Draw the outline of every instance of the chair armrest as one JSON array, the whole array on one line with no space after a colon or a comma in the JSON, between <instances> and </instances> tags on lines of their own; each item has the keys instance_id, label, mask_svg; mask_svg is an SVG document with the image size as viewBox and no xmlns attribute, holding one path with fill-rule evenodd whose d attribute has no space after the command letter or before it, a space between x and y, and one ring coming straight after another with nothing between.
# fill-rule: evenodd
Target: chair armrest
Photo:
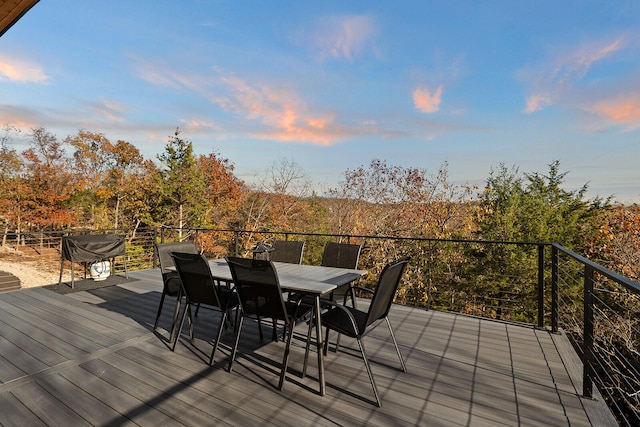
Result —
<instances>
[{"instance_id":1,"label":"chair armrest","mask_svg":"<svg viewBox=\"0 0 640 427\"><path fill-rule=\"evenodd\" d=\"M374 294L375 292L374 290L360 286L352 286L353 289L356 289L361 290L367 292L371 294Z\"/></svg>"}]
</instances>

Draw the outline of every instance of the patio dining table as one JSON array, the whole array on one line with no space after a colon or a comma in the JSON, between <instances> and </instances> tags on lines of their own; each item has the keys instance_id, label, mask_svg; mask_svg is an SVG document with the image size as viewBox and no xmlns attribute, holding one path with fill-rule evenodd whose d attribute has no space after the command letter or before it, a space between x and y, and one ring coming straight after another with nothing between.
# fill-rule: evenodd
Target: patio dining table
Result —
<instances>
[{"instance_id":1,"label":"patio dining table","mask_svg":"<svg viewBox=\"0 0 640 427\"><path fill-rule=\"evenodd\" d=\"M331 293L339 287L351 283L367 273L367 271L363 270L318 266L277 262L273 262L282 290L305 294L315 297L314 311L318 360L318 375L320 396L325 394L325 383L322 334L320 298ZM216 259L209 262L213 278L221 281L232 282L231 271L225 259Z\"/></svg>"}]
</instances>

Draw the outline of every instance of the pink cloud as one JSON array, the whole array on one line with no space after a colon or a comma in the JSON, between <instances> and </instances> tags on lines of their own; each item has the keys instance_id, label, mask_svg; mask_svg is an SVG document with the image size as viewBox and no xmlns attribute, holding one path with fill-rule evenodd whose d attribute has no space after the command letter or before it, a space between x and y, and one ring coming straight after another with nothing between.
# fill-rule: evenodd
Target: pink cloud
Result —
<instances>
[{"instance_id":1,"label":"pink cloud","mask_svg":"<svg viewBox=\"0 0 640 427\"><path fill-rule=\"evenodd\" d=\"M308 112L306 106L295 94L288 90L271 87L263 84L252 84L232 74L224 74L221 79L227 90L227 95L211 97L211 101L225 110L234 112L248 119L257 120L267 129L253 132L254 136L278 141L308 143L323 145L332 145L340 139L340 134L335 128L333 115L325 113L321 114Z\"/></svg>"},{"instance_id":2,"label":"pink cloud","mask_svg":"<svg viewBox=\"0 0 640 427\"><path fill-rule=\"evenodd\" d=\"M0 80L5 80L24 83L36 83L45 84L49 82L50 78L39 64L0 54Z\"/></svg>"},{"instance_id":3,"label":"pink cloud","mask_svg":"<svg viewBox=\"0 0 640 427\"><path fill-rule=\"evenodd\" d=\"M635 94L618 97L612 100L597 102L590 109L611 122L618 124L630 125L632 129L640 128L640 94Z\"/></svg>"},{"instance_id":4,"label":"pink cloud","mask_svg":"<svg viewBox=\"0 0 640 427\"><path fill-rule=\"evenodd\" d=\"M257 138L283 142L304 143L329 146L349 138L354 138L364 135L378 134L384 137L398 137L395 131L370 126L337 124L334 112L312 109L292 90L286 86L276 86L261 82L250 81L217 67L212 67L214 75L193 75L178 72L163 64L151 65L139 61L137 71L139 76L152 84L175 89L185 89L197 92L222 109L250 121L242 124L243 131ZM200 120L183 119L182 123L192 129L203 130L214 127L217 133L225 131L218 125L210 125ZM232 132L237 132L236 126Z\"/></svg>"},{"instance_id":5,"label":"pink cloud","mask_svg":"<svg viewBox=\"0 0 640 427\"><path fill-rule=\"evenodd\" d=\"M433 94L428 88L426 88L421 86L415 89L413 93L413 97L415 108L422 112L429 113L433 113L439 111L443 87L444 86L440 85Z\"/></svg>"}]
</instances>

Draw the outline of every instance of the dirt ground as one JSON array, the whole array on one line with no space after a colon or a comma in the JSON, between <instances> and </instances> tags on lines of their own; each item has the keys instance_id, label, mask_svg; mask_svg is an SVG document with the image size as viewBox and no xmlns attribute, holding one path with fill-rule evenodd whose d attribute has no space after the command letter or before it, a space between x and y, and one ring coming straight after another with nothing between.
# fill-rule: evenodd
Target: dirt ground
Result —
<instances>
[{"instance_id":1,"label":"dirt ground","mask_svg":"<svg viewBox=\"0 0 640 427\"><path fill-rule=\"evenodd\" d=\"M60 266L59 255L56 257L45 257L38 259L34 259L19 252L4 248L0 248L0 270L14 275L20 280L22 288L42 286L59 283L59 270ZM70 281L70 274L66 271L63 275L63 281Z\"/></svg>"}]
</instances>

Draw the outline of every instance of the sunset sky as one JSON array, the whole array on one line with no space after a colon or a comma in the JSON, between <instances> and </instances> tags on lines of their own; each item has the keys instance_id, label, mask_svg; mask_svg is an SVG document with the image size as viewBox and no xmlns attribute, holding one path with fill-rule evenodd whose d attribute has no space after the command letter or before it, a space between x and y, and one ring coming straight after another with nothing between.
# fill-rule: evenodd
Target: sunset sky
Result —
<instances>
[{"instance_id":1,"label":"sunset sky","mask_svg":"<svg viewBox=\"0 0 640 427\"><path fill-rule=\"evenodd\" d=\"M452 183L483 185L491 170L502 164L518 167L521 172L547 172L549 163L559 159L569 191L589 183L589 196L615 196L616 201L640 204L640 0L571 1L367 1L117 0L100 2L81 0L41 0L0 39L0 124L19 127L25 140L32 128L42 126L62 139L82 129L101 133L114 142L122 138L138 147L148 159L162 152L168 138L178 126L198 154L216 152L234 163L238 177L252 183L283 158L296 163L309 175L319 192L338 185L346 170L368 165L374 159L386 160L388 164L422 168L433 173L446 161Z\"/></svg>"}]
</instances>

